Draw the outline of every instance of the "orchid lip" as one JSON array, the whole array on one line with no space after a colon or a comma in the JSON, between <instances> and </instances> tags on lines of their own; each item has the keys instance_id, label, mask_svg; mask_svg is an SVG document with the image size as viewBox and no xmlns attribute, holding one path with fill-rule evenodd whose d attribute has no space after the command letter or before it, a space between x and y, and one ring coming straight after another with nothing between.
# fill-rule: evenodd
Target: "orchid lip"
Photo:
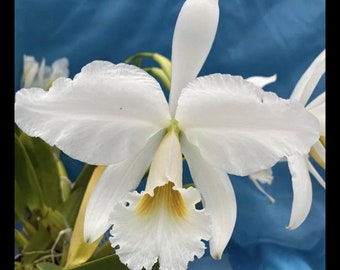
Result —
<instances>
[{"instance_id":1,"label":"orchid lip","mask_svg":"<svg viewBox=\"0 0 340 270\"><path fill-rule=\"evenodd\" d=\"M188 210L182 197L178 190L174 190L174 186L175 186L173 182L169 182L163 186L157 187L154 190L154 197L147 193L143 195L137 206L136 210L139 215L155 215L159 211L163 211L169 213L172 217L177 218L185 218Z\"/></svg>"}]
</instances>

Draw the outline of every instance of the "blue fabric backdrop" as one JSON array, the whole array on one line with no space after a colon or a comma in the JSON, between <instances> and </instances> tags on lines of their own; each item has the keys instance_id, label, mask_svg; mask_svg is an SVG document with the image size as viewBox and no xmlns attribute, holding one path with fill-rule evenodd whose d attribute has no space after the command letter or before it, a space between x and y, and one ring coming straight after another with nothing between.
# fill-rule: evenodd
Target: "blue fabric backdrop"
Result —
<instances>
[{"instance_id":1,"label":"blue fabric backdrop","mask_svg":"<svg viewBox=\"0 0 340 270\"><path fill-rule=\"evenodd\" d=\"M70 78L79 72L82 66L95 59L108 60L117 63L138 52L147 51L160 53L170 58L172 34L178 13L184 0L102 0L98 1L84 0L61 1L57 0L15 0L15 90L20 89L20 78L22 71L22 58L24 54L35 56L39 62L44 56L48 64L60 57L67 57L70 62ZM313 60L325 47L325 0L228 0L220 0L220 19L215 41L200 75L204 75L217 72L239 75L246 77L256 75L268 76L277 73L278 81L264 88L277 93L284 98L288 98L298 79ZM307 219L297 230L289 231L284 228L288 224L292 200L291 180L286 163L280 163L274 169L275 180L271 186L265 186L266 190L277 200L272 206L248 179L231 177L237 197L238 213L236 225L231 242L226 248L224 257L220 262L210 258L209 254L189 264L189 269L215 269L258 270L277 269L320 270L325 269L325 190L313 179L313 202L311 211ZM82 164L65 156L64 158L71 179L76 177ZM323 77L312 97L314 97L325 89L325 81ZM190 176L186 170L185 176L189 180Z\"/></svg>"}]
</instances>

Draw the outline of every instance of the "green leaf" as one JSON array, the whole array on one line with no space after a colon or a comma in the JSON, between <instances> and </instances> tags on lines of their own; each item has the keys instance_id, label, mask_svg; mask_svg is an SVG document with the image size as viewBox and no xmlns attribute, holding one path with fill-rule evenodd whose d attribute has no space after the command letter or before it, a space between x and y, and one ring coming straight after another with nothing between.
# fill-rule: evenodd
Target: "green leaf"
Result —
<instances>
[{"instance_id":1,"label":"green leaf","mask_svg":"<svg viewBox=\"0 0 340 270\"><path fill-rule=\"evenodd\" d=\"M70 227L74 228L73 227L78 214L79 210L85 190L85 187L80 187L73 191L67 200L59 206L58 205L57 210L61 212L65 218Z\"/></svg>"},{"instance_id":2,"label":"green leaf","mask_svg":"<svg viewBox=\"0 0 340 270\"><path fill-rule=\"evenodd\" d=\"M15 261L14 264L14 269L17 270L21 270L22 268L20 263Z\"/></svg>"},{"instance_id":3,"label":"green leaf","mask_svg":"<svg viewBox=\"0 0 340 270\"><path fill-rule=\"evenodd\" d=\"M107 241L99 247L97 249L93 255L90 260L94 260L111 255L113 252L113 247L111 245L110 241Z\"/></svg>"},{"instance_id":4,"label":"green leaf","mask_svg":"<svg viewBox=\"0 0 340 270\"><path fill-rule=\"evenodd\" d=\"M25 191L24 195L26 203L29 209L33 212L39 216L43 215L46 209L46 207L43 201L42 191L40 187L38 179L33 166L29 157L24 147L19 139L15 133L15 180L17 185L21 191Z\"/></svg>"},{"instance_id":5,"label":"green leaf","mask_svg":"<svg viewBox=\"0 0 340 270\"><path fill-rule=\"evenodd\" d=\"M40 226L37 232L30 240L25 249L25 253L23 254L21 262L25 265L29 264L33 264L34 261L38 258L45 255L49 255L50 254L49 250L52 246L54 242L54 241L47 230L42 226Z\"/></svg>"},{"instance_id":6,"label":"green leaf","mask_svg":"<svg viewBox=\"0 0 340 270\"><path fill-rule=\"evenodd\" d=\"M77 266L71 268L67 268L64 270L76 270L74 269L81 270L114 270L130 270L127 266L120 262L120 261L117 255L111 255L106 257L105 257Z\"/></svg>"},{"instance_id":7,"label":"green leaf","mask_svg":"<svg viewBox=\"0 0 340 270\"><path fill-rule=\"evenodd\" d=\"M62 161L58 159L57 164L60 179L60 183L62 200L63 202L67 200L69 198L71 191L72 187L72 183L68 177L66 170Z\"/></svg>"},{"instance_id":8,"label":"green leaf","mask_svg":"<svg viewBox=\"0 0 340 270\"><path fill-rule=\"evenodd\" d=\"M22 131L15 123L14 131L17 136L21 136L19 135L23 132Z\"/></svg>"},{"instance_id":9,"label":"green leaf","mask_svg":"<svg viewBox=\"0 0 340 270\"><path fill-rule=\"evenodd\" d=\"M63 268L59 266L49 262L43 262L36 264L36 267L40 270L63 270Z\"/></svg>"},{"instance_id":10,"label":"green leaf","mask_svg":"<svg viewBox=\"0 0 340 270\"><path fill-rule=\"evenodd\" d=\"M69 225L73 228L81 203L89 181L90 181L94 169L98 166L85 164L81 172L75 182L68 199L58 207L57 208L65 217Z\"/></svg>"},{"instance_id":11,"label":"green leaf","mask_svg":"<svg viewBox=\"0 0 340 270\"><path fill-rule=\"evenodd\" d=\"M40 184L44 201L47 205L53 208L59 205L62 201L61 186L59 172L57 163L59 159L55 157L53 148L41 139L28 136L28 135L22 132L19 138L25 149L30 159Z\"/></svg>"},{"instance_id":12,"label":"green leaf","mask_svg":"<svg viewBox=\"0 0 340 270\"><path fill-rule=\"evenodd\" d=\"M91 165L85 164L81 172L75 182L73 189L72 189L73 191L79 188L80 187L84 187L86 188L89 181L95 168L98 166L94 165Z\"/></svg>"},{"instance_id":13,"label":"green leaf","mask_svg":"<svg viewBox=\"0 0 340 270\"><path fill-rule=\"evenodd\" d=\"M39 221L35 220L36 221L26 220L25 219L20 222L22 225L23 231L27 236L28 238L32 238L37 232L37 230L34 225L34 224L31 223L36 223ZM33 217L31 218L35 218L37 217Z\"/></svg>"},{"instance_id":14,"label":"green leaf","mask_svg":"<svg viewBox=\"0 0 340 270\"><path fill-rule=\"evenodd\" d=\"M52 237L55 240L58 236L59 232L65 229L69 228L69 226L64 216L58 211L54 209L50 208L48 208L47 214L41 218L41 222L42 226L44 226Z\"/></svg>"},{"instance_id":15,"label":"green leaf","mask_svg":"<svg viewBox=\"0 0 340 270\"><path fill-rule=\"evenodd\" d=\"M15 268L13 269L18 270L37 270L37 268L32 266L33 265L22 265L21 263L17 262L15 262L14 266Z\"/></svg>"},{"instance_id":16,"label":"green leaf","mask_svg":"<svg viewBox=\"0 0 340 270\"><path fill-rule=\"evenodd\" d=\"M15 202L14 200L15 214L15 223L19 221L19 220L22 221L26 215L27 213L26 206L26 202L24 193L21 190L17 183L17 181L14 181L14 196Z\"/></svg>"},{"instance_id":17,"label":"green leaf","mask_svg":"<svg viewBox=\"0 0 340 270\"><path fill-rule=\"evenodd\" d=\"M14 233L15 239L15 243L17 246L19 250L21 250L28 244L28 240L23 233L18 230L19 229L14 229L15 235Z\"/></svg>"}]
</instances>

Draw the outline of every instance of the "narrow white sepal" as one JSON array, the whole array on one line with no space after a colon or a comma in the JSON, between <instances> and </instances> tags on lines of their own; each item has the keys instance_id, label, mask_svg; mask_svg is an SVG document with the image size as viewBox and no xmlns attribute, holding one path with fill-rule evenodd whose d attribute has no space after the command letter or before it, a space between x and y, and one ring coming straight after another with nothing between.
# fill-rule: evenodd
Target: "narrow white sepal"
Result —
<instances>
[{"instance_id":1,"label":"narrow white sepal","mask_svg":"<svg viewBox=\"0 0 340 270\"><path fill-rule=\"evenodd\" d=\"M320 79L325 72L325 58L326 52L324 49L313 61L301 77L295 87L291 95L290 99L295 100L299 102L304 106L306 105L309 99Z\"/></svg>"},{"instance_id":2,"label":"narrow white sepal","mask_svg":"<svg viewBox=\"0 0 340 270\"><path fill-rule=\"evenodd\" d=\"M174 115L177 105L177 101L182 89L192 80L197 76L203 65L208 55L214 40L218 24L219 14L218 0L186 0L178 16L174 32L172 44L172 51L171 60L172 64L171 87L169 101L170 111L172 116Z\"/></svg>"},{"instance_id":3,"label":"narrow white sepal","mask_svg":"<svg viewBox=\"0 0 340 270\"><path fill-rule=\"evenodd\" d=\"M286 229L295 229L301 225L306 218L310 210L312 202L312 186L306 156L301 155L299 156L291 156L287 158L288 164L289 169L292 176L293 199L291 215L289 223Z\"/></svg>"},{"instance_id":4,"label":"narrow white sepal","mask_svg":"<svg viewBox=\"0 0 340 270\"><path fill-rule=\"evenodd\" d=\"M325 92L323 92L310 102L306 107L307 110L311 113L319 120L320 128L320 136L326 136L326 126L325 128L326 122L326 96Z\"/></svg>"},{"instance_id":5,"label":"narrow white sepal","mask_svg":"<svg viewBox=\"0 0 340 270\"><path fill-rule=\"evenodd\" d=\"M213 258L221 260L223 252L231 237L235 225L237 208L235 194L232 185L228 176L225 172L218 168L214 167L205 160L200 151L199 148L189 142L183 133L180 136L183 153L188 163L191 175L196 186L202 195L203 199L203 205L211 219L211 238L209 239L210 253Z\"/></svg>"},{"instance_id":6,"label":"narrow white sepal","mask_svg":"<svg viewBox=\"0 0 340 270\"><path fill-rule=\"evenodd\" d=\"M308 160L307 159L308 164L308 168L310 172L315 178L321 186L325 189L326 187L326 183L325 181L319 173L315 168L312 163Z\"/></svg>"},{"instance_id":7,"label":"narrow white sepal","mask_svg":"<svg viewBox=\"0 0 340 270\"><path fill-rule=\"evenodd\" d=\"M38 73L39 68L39 64L35 59L33 56L24 55L23 58L23 71L21 81L21 86L25 88L32 87L34 86L34 84L36 77ZM42 87L44 86L39 86Z\"/></svg>"}]
</instances>

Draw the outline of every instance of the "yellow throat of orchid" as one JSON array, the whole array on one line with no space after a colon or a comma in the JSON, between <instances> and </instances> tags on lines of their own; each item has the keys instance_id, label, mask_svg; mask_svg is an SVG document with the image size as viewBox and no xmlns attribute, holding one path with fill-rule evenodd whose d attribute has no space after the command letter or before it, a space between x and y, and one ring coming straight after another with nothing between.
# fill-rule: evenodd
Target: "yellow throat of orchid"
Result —
<instances>
[{"instance_id":1,"label":"yellow throat of orchid","mask_svg":"<svg viewBox=\"0 0 340 270\"><path fill-rule=\"evenodd\" d=\"M154 190L154 196L146 194L142 197L137 206L137 213L141 215L152 215L159 214L159 211L169 214L174 218L181 218L181 219L185 217L187 212L187 207L183 198L180 192L173 189L175 183L169 182L162 186L156 187Z\"/></svg>"}]
</instances>

